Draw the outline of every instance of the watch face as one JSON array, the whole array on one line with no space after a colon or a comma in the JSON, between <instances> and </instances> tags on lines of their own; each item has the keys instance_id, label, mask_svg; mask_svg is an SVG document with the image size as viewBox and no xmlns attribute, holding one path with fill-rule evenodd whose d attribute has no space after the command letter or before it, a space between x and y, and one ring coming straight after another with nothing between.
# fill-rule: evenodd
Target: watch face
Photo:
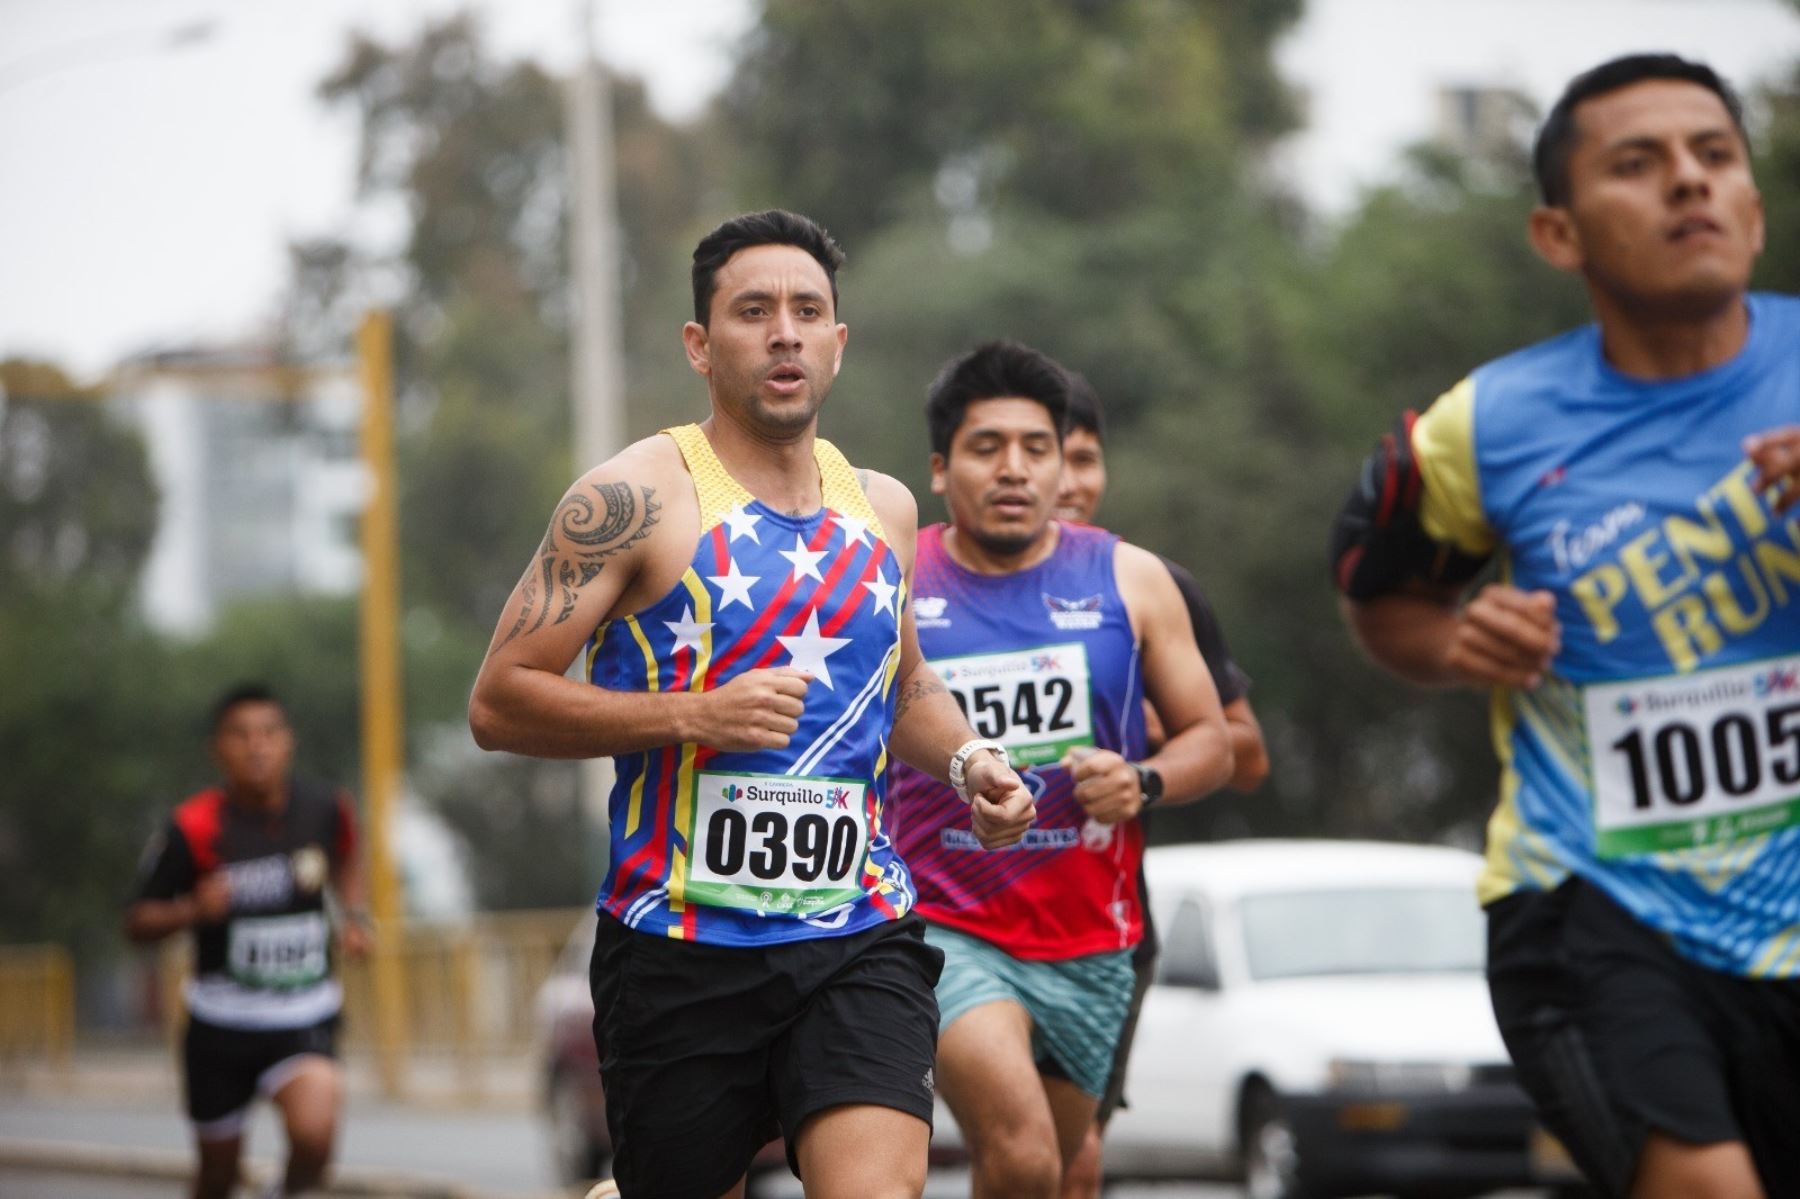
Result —
<instances>
[{"instance_id":1,"label":"watch face","mask_svg":"<svg viewBox=\"0 0 1800 1199\"><path fill-rule=\"evenodd\" d=\"M1137 769L1139 774L1142 794L1144 801L1154 803L1161 799L1163 791L1163 781L1159 773L1155 769L1139 765Z\"/></svg>"}]
</instances>

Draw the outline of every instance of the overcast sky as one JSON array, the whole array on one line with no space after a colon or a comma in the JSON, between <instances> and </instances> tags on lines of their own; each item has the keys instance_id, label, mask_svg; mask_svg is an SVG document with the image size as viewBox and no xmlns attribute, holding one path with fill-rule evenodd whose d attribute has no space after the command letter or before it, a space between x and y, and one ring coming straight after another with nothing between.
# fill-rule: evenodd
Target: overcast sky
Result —
<instances>
[{"instance_id":1,"label":"overcast sky","mask_svg":"<svg viewBox=\"0 0 1800 1199\"><path fill-rule=\"evenodd\" d=\"M239 340L265 323L284 279L288 239L351 231L369 238L392 232L352 206L353 118L319 105L312 88L340 58L350 28L365 28L391 42L409 38L428 16L468 8L480 14L499 52L563 69L575 60L576 0L0 0L0 356L33 353L94 377L122 357L156 345ZM1316 204L1342 211L1361 187L1391 174L1395 148L1430 133L1437 87L1475 84L1516 86L1546 106L1571 73L1622 51L1665 47L1707 59L1743 86L1800 58L1800 16L1783 0L1312 0L1304 24L1279 47L1278 63L1308 93L1311 127L1287 146L1286 166ZM597 0L602 55L619 69L646 78L659 111L676 119L695 113L725 79L731 48L753 19L752 0ZM210 21L211 36L186 48L162 45L171 30Z\"/></svg>"},{"instance_id":2,"label":"overcast sky","mask_svg":"<svg viewBox=\"0 0 1800 1199\"><path fill-rule=\"evenodd\" d=\"M0 357L34 353L93 376L127 354L158 344L241 338L265 321L285 276L287 240L351 228L355 125L350 113L328 111L313 96L314 85L340 60L349 29L362 28L393 42L409 36L430 16L469 8L479 13L498 51L564 69L575 60L578 8L571 0L0 0ZM723 82L732 46L753 16L748 0L612 0L598 5L597 39L608 62L648 80L657 109L672 118L692 115ZM168 31L211 21L211 36L188 47L165 47Z\"/></svg>"}]
</instances>

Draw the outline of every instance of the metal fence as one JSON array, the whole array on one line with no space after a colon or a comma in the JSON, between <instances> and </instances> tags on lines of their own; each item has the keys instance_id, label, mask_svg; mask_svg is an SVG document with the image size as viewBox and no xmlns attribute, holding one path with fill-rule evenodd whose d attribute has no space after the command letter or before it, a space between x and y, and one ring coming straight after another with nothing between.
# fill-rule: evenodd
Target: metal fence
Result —
<instances>
[{"instance_id":1,"label":"metal fence","mask_svg":"<svg viewBox=\"0 0 1800 1199\"><path fill-rule=\"evenodd\" d=\"M412 926L399 938L377 931L370 958L339 962L345 991L343 1041L346 1052L396 1053L413 1062L448 1066L454 1071L457 1088L470 1098L481 1096L487 1064L497 1057L520 1055L531 1046L534 1034L534 1000L540 986L549 977L572 932L591 909L573 908L484 914L453 926ZM405 1044L385 1045L378 1043L374 957L384 953L399 958ZM179 1036L183 1012L179 991L191 965L191 949L187 938L171 938L161 958L162 1008L170 1041Z\"/></svg>"},{"instance_id":2,"label":"metal fence","mask_svg":"<svg viewBox=\"0 0 1800 1199\"><path fill-rule=\"evenodd\" d=\"M74 971L70 953L59 944L0 946L0 1063L12 1063L26 1058L41 1059L60 1069L67 1069L71 1062L75 1025Z\"/></svg>"}]
</instances>

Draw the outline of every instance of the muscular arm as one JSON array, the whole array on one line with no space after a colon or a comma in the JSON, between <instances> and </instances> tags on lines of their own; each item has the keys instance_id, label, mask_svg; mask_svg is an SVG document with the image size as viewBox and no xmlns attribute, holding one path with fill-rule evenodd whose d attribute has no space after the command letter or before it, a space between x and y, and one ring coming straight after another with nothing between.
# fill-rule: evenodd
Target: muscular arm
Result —
<instances>
[{"instance_id":1,"label":"muscular arm","mask_svg":"<svg viewBox=\"0 0 1800 1199\"><path fill-rule=\"evenodd\" d=\"M1184 601L1160 558L1122 542L1115 553L1115 569L1140 641L1145 693L1160 717L1168 736L1161 748L1144 761L1163 776L1165 803L1182 803L1202 797L1232 780L1234 763L1232 742L1211 676L1199 652Z\"/></svg>"},{"instance_id":2,"label":"muscular arm","mask_svg":"<svg viewBox=\"0 0 1800 1199\"><path fill-rule=\"evenodd\" d=\"M613 692L564 675L594 629L610 615L644 568L656 540L674 536L661 519L665 496L683 481L667 457L641 442L577 480L556 508L543 539L505 605L471 695L468 719L480 747L550 758L583 758L630 752L694 738L696 694Z\"/></svg>"},{"instance_id":3,"label":"muscular arm","mask_svg":"<svg viewBox=\"0 0 1800 1199\"><path fill-rule=\"evenodd\" d=\"M894 723L889 743L894 756L942 782L948 782L947 763L957 749L976 736L946 686L922 656L910 602L901 613L901 656L895 683L897 689ZM867 471L864 486L880 518L906 578L907 593L910 598L917 529L917 504L905 486L887 476Z\"/></svg>"}]
</instances>

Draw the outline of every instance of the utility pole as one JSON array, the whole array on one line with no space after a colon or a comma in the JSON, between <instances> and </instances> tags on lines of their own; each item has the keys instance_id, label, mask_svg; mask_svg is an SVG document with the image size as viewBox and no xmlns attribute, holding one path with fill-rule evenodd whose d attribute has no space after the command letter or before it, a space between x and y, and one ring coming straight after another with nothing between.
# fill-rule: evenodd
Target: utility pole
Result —
<instances>
[{"instance_id":1,"label":"utility pole","mask_svg":"<svg viewBox=\"0 0 1800 1199\"><path fill-rule=\"evenodd\" d=\"M403 779L403 752L401 708L396 498L393 445L392 320L386 311L371 311L364 319L356 335L364 399L362 454L372 484L360 525L364 567L360 630L362 732L365 800L369 817L367 860L370 906L377 930L370 957L375 1005L377 1063L382 1090L389 1099L404 1095L407 1040L405 978L402 966L404 923L399 885L394 868L392 827Z\"/></svg>"},{"instance_id":2,"label":"utility pole","mask_svg":"<svg viewBox=\"0 0 1800 1199\"><path fill-rule=\"evenodd\" d=\"M618 226L610 81L594 50L593 0L580 0L577 31L583 55L566 89L566 128L572 185L570 244L577 312L572 337L572 412L577 476L622 449L625 435L623 357L620 323ZM610 758L581 761L579 769L581 803L589 830L594 830L599 862L606 847L607 800L614 774ZM577 669L585 664L585 655L577 660Z\"/></svg>"}]
</instances>

